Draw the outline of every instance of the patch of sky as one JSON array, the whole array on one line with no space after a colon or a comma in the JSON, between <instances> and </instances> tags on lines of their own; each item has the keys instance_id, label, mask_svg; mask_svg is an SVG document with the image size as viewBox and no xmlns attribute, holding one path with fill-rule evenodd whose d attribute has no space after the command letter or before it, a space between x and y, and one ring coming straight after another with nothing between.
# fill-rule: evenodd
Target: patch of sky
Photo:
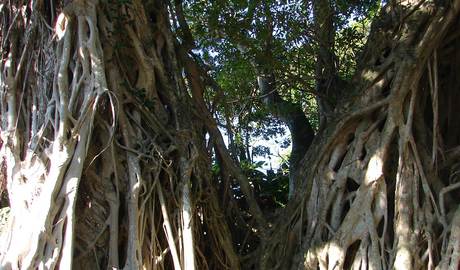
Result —
<instances>
[{"instance_id":1,"label":"patch of sky","mask_svg":"<svg viewBox=\"0 0 460 270\"><path fill-rule=\"evenodd\" d=\"M268 137L262 135L250 136L249 141L249 150L253 163L258 163L262 165L256 169L266 174L268 170L278 171L277 170L281 169L282 164L287 162L291 151L291 135L288 128L285 126L285 132L277 134L272 135ZM228 134L223 128L219 128L223 135L224 141L228 149L229 143L228 138ZM264 151L265 153L261 154L260 148L264 148L269 151Z\"/></svg>"}]
</instances>

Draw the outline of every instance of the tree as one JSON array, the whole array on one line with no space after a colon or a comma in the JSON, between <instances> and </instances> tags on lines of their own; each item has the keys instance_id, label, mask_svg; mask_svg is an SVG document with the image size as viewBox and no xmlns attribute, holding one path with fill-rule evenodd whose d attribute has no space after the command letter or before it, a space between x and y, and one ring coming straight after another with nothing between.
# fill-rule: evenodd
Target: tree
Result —
<instances>
[{"instance_id":1,"label":"tree","mask_svg":"<svg viewBox=\"0 0 460 270\"><path fill-rule=\"evenodd\" d=\"M0 4L2 58L0 63L2 186L7 195L10 209L8 228L1 236L0 262L3 269L97 269L101 268L148 269L384 269L459 268L460 210L458 203L459 120L454 106L459 100L457 75L460 1L390 1L375 19L364 51L352 80L333 95L334 110L324 105L326 120L303 159L299 161L295 192L285 207L270 213L264 211L251 176L241 168L225 145L209 97L218 97L219 85L193 50L196 45L184 15L183 2L126 0L25 1L15 0ZM318 91L329 94L324 80L334 80L340 85L339 71L333 64L328 50L316 69ZM318 5L315 9L317 30L329 13L317 13ZM333 39L326 35L318 41L329 50ZM268 20L270 13L262 6L263 20ZM320 1L338 6L341 1Z\"/></svg>"},{"instance_id":2,"label":"tree","mask_svg":"<svg viewBox=\"0 0 460 270\"><path fill-rule=\"evenodd\" d=\"M390 2L373 24L368 43L353 81L353 88L333 120L315 139L316 150L312 149L303 160L302 176L304 188L298 190L297 201L289 205L292 209L275 228L269 248L280 254L286 250L296 250L292 264L294 268L301 267L308 269L322 268L387 269L416 269L436 266L440 269L457 269L459 262L456 254L458 237L456 221L459 213L457 204L445 203L457 186L452 177L456 169L442 164L452 164L448 153L455 150L457 146L446 144L452 134L447 120L449 113L440 109L439 104L448 101L451 87L455 80L447 74L451 64L451 55L441 61L440 53L455 43L452 32L458 23L458 1L447 4L410 1ZM286 244L281 240L275 244L274 238L284 239L281 235L288 230L292 240ZM275 264L273 256L267 256L267 266ZM439 90L440 85L445 85L443 95ZM293 222L286 224L288 217ZM446 222L448 211L451 215Z\"/></svg>"},{"instance_id":3,"label":"tree","mask_svg":"<svg viewBox=\"0 0 460 270\"><path fill-rule=\"evenodd\" d=\"M63 269L122 268L126 269L183 267L189 269L207 264L211 267L222 264L238 267L225 224L220 218L208 167L209 163L202 126L194 124L202 122L193 108L176 57L176 43L169 28L169 17L165 3L156 1L74 1L65 3L42 1L12 1L2 5L2 132L3 182L6 188L11 209L10 226L2 241L2 269ZM195 245L195 238L206 230L206 244ZM201 253L208 254L212 249L217 259L198 259Z\"/></svg>"}]
</instances>

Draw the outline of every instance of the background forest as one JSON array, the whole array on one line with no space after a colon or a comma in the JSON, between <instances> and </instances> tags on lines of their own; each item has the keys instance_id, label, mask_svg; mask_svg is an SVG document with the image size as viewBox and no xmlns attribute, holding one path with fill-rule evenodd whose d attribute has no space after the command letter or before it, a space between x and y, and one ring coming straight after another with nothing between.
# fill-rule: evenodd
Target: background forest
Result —
<instances>
[{"instance_id":1,"label":"background forest","mask_svg":"<svg viewBox=\"0 0 460 270\"><path fill-rule=\"evenodd\" d=\"M182 2L183 7L178 12L177 33L191 49L190 54L202 65L209 83L205 98L211 111L226 139L231 156L259 188L268 190L261 192L273 198L264 198L284 205L287 199L289 168L294 169L307 150L320 126L324 127L338 100L339 92L346 92L347 83L350 83L370 29L370 23L381 7L381 1L296 2L276 1L210 1ZM267 85L259 81L269 76ZM298 122L301 128L295 128L293 122ZM294 155L290 160L291 149ZM296 143L292 149L293 138ZM182 24L179 19L184 16Z\"/></svg>"}]
</instances>

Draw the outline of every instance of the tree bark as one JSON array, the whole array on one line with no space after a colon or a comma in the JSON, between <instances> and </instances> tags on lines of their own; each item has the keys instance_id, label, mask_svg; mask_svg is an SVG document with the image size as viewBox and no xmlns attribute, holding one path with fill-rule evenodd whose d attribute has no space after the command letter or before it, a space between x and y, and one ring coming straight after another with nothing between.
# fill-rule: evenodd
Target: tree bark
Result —
<instances>
[{"instance_id":1,"label":"tree bark","mask_svg":"<svg viewBox=\"0 0 460 270\"><path fill-rule=\"evenodd\" d=\"M339 89L338 86L339 79L337 71L337 64L335 52L335 43L336 27L335 23L336 17L335 10L333 6L334 1L326 0L320 0L318 1L313 1L314 27L314 36L316 44L316 57L315 78L316 82L315 87L318 94L317 98L320 127L322 128L326 126L329 118L333 115L333 111L336 105L343 89Z\"/></svg>"},{"instance_id":2,"label":"tree bark","mask_svg":"<svg viewBox=\"0 0 460 270\"><path fill-rule=\"evenodd\" d=\"M29 5L20 0L1 4L2 21L1 25L2 57L0 82L2 93L1 114L2 120L1 151L11 212L8 230L2 236L1 269L98 269L102 268L147 269L201 269L205 266L217 269L240 269L239 260L235 253L228 227L216 198L210 170L210 154L206 148L200 114L194 111L194 102L188 92L176 55L178 44L170 29L167 7L162 1L107 1L75 1L64 3L38 0ZM55 24L54 30L46 24Z\"/></svg>"},{"instance_id":3,"label":"tree bark","mask_svg":"<svg viewBox=\"0 0 460 270\"><path fill-rule=\"evenodd\" d=\"M452 134L438 124L453 116L441 113L437 104L455 92L454 88L450 88L456 81L452 75L441 76L454 64L447 58L439 59L439 52L452 47L455 42L453 31L458 26L459 2L455 1L446 6L422 1L403 1L385 6L379 18L373 24L366 50L360 63L360 68L354 78L354 91L343 106L338 107L324 130L320 131L303 161L300 178L306 180L280 218L280 223L275 225L261 262L261 269L389 269L407 269L442 268L443 258L452 252L433 240L440 237L450 226L455 227L455 220L450 217L446 224L443 217L444 207L438 193L449 184L443 180L441 174L453 176L451 170L444 171L436 164L451 146L442 145ZM271 258L293 256L288 264L281 264ZM453 215L457 208L454 202L445 210ZM438 91L440 84L447 86L443 94ZM282 243L287 236L291 239L288 243ZM454 268L459 266L459 260L455 259Z\"/></svg>"}]
</instances>

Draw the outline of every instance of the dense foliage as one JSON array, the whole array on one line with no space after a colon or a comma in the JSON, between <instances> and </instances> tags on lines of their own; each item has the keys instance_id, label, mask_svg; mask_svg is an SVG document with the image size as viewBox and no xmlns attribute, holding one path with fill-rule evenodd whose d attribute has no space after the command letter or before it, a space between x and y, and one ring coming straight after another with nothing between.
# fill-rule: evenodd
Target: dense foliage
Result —
<instances>
[{"instance_id":1,"label":"dense foliage","mask_svg":"<svg viewBox=\"0 0 460 270\"><path fill-rule=\"evenodd\" d=\"M276 118L262 100L266 93L262 93L257 84L257 66L262 60L262 65L272 68L276 77L276 90L285 101L300 104L309 121L315 130L319 129L318 95L326 99L330 98L316 92L315 66L319 46L314 27L313 2L307 1L183 1L183 8L190 32L193 37L193 52L200 61L210 78L207 94L207 101L227 138L230 150L235 160L248 164L262 172L274 164L276 170L282 167L281 162L289 161L289 156L282 158L277 145L289 155L291 142L286 124ZM335 55L335 66L344 86L351 80L367 37L371 21L380 8L380 1L332 1L332 18L334 26L335 38L331 48ZM264 185L269 185L271 190L287 190L287 183L271 183L265 176ZM177 21L176 32L185 39L182 26ZM271 56L267 56L267 43L270 44ZM265 165L261 166L260 160L265 160ZM289 174L289 169L285 168L284 174Z\"/></svg>"}]
</instances>

